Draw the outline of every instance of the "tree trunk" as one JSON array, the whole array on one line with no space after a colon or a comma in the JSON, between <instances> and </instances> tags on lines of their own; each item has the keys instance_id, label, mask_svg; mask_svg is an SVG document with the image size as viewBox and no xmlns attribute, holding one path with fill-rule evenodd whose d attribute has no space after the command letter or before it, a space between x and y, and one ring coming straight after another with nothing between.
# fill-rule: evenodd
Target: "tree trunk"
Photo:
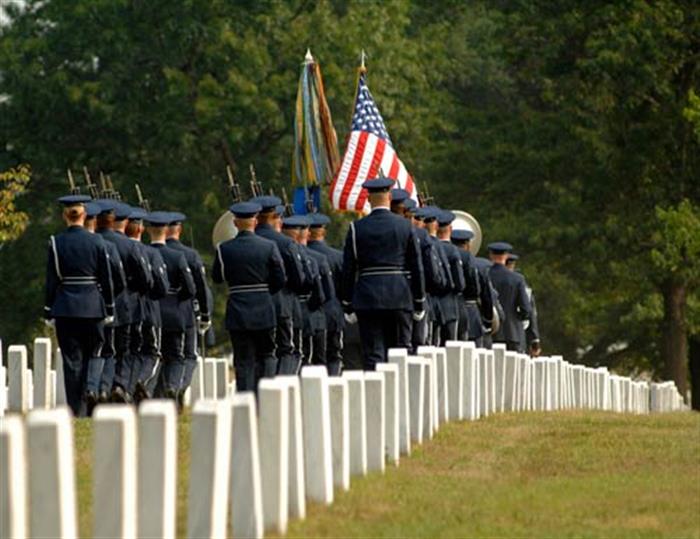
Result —
<instances>
[{"instance_id":1,"label":"tree trunk","mask_svg":"<svg viewBox=\"0 0 700 539\"><path fill-rule=\"evenodd\" d=\"M686 289L683 284L674 280L668 280L662 287L664 303L664 312L661 350L665 368L665 374L666 378L675 382L679 391L685 400L688 386L688 356L687 327L685 315L686 305Z\"/></svg>"},{"instance_id":2,"label":"tree trunk","mask_svg":"<svg viewBox=\"0 0 700 539\"><path fill-rule=\"evenodd\" d=\"M689 355L691 386L691 406L693 410L700 411L700 335L691 335L689 339Z\"/></svg>"}]
</instances>

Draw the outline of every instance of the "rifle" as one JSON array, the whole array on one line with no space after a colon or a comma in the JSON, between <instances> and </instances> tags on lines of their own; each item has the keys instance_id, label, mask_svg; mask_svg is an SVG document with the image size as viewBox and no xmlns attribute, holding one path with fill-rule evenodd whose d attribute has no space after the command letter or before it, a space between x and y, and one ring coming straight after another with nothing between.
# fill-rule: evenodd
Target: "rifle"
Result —
<instances>
[{"instance_id":1,"label":"rifle","mask_svg":"<svg viewBox=\"0 0 700 539\"><path fill-rule=\"evenodd\" d=\"M113 198L116 200L121 200L121 196L120 192L115 189L114 188L110 175L106 175L108 185Z\"/></svg>"},{"instance_id":2,"label":"rifle","mask_svg":"<svg viewBox=\"0 0 700 539\"><path fill-rule=\"evenodd\" d=\"M67 171L68 180L70 188L71 194L75 195L79 195L80 193L80 187L75 184L71 169L69 168Z\"/></svg>"},{"instance_id":3,"label":"rifle","mask_svg":"<svg viewBox=\"0 0 700 539\"><path fill-rule=\"evenodd\" d=\"M150 212L150 204L148 200L143 197L139 184L135 184L135 188L137 195L139 206L143 209L148 212Z\"/></svg>"},{"instance_id":4,"label":"rifle","mask_svg":"<svg viewBox=\"0 0 700 539\"><path fill-rule=\"evenodd\" d=\"M430 195L428 186L427 182L424 182L424 192L418 192L418 197L419 203L421 207L434 205L434 198Z\"/></svg>"},{"instance_id":5,"label":"rifle","mask_svg":"<svg viewBox=\"0 0 700 539\"><path fill-rule=\"evenodd\" d=\"M109 199L113 198L111 191L107 183L106 178L102 171L100 171L99 175L101 187L101 197L104 198Z\"/></svg>"},{"instance_id":6,"label":"rifle","mask_svg":"<svg viewBox=\"0 0 700 539\"><path fill-rule=\"evenodd\" d=\"M256 197L264 195L264 190L262 184L259 182L257 180L255 169L252 163L249 166L250 170L251 178L250 184L252 197Z\"/></svg>"},{"instance_id":7,"label":"rifle","mask_svg":"<svg viewBox=\"0 0 700 539\"><path fill-rule=\"evenodd\" d=\"M310 195L310 188L309 188L305 186L304 188L305 202L306 212L309 213L315 213L315 210L314 206L313 201Z\"/></svg>"},{"instance_id":8,"label":"rifle","mask_svg":"<svg viewBox=\"0 0 700 539\"><path fill-rule=\"evenodd\" d=\"M233 203L240 202L242 197L239 184L236 183L231 167L227 164L226 169L228 180L229 188Z\"/></svg>"},{"instance_id":9,"label":"rifle","mask_svg":"<svg viewBox=\"0 0 700 539\"><path fill-rule=\"evenodd\" d=\"M282 191L283 198L283 202L285 207L284 216L287 217L294 215L294 209L292 205L290 203L288 198L286 189L283 188Z\"/></svg>"},{"instance_id":10,"label":"rifle","mask_svg":"<svg viewBox=\"0 0 700 539\"><path fill-rule=\"evenodd\" d=\"M87 188L90 195L93 199L97 199L101 197L100 196L99 190L96 184L92 182L89 172L86 166L83 167L83 172Z\"/></svg>"}]
</instances>

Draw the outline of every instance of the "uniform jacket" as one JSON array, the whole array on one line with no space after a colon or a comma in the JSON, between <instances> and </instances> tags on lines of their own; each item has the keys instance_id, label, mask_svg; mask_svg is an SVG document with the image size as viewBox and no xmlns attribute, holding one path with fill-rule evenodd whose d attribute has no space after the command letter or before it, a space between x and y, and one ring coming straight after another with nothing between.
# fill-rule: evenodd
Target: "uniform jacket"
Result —
<instances>
[{"instance_id":1,"label":"uniform jacket","mask_svg":"<svg viewBox=\"0 0 700 539\"><path fill-rule=\"evenodd\" d=\"M277 324L275 307L272 296L284 287L287 280L283 261L276 243L248 231L240 231L234 239L218 244L212 271L212 277L215 283L227 282L229 289L226 317L226 328L230 331L263 330L274 328Z\"/></svg>"},{"instance_id":2,"label":"uniform jacket","mask_svg":"<svg viewBox=\"0 0 700 539\"><path fill-rule=\"evenodd\" d=\"M304 249L307 255L315 261L318 269L319 279L323 293L323 303L316 309L310 312L310 329L313 331L322 330L326 330L328 326L326 318L326 306L330 305L336 298L335 287L332 274L328 260L325 255L305 246Z\"/></svg>"},{"instance_id":3,"label":"uniform jacket","mask_svg":"<svg viewBox=\"0 0 700 539\"><path fill-rule=\"evenodd\" d=\"M499 295L490 278L490 271L492 264L489 260L481 257L473 257L481 278L482 295L485 295L488 291L491 298L491 303L492 307L487 318L486 315L486 309L482 308L482 320L487 328L491 327L493 315L493 310L495 309L501 321L505 320L506 316L503 308L499 299ZM485 303L482 296L482 307Z\"/></svg>"},{"instance_id":4,"label":"uniform jacket","mask_svg":"<svg viewBox=\"0 0 700 539\"><path fill-rule=\"evenodd\" d=\"M106 248L100 239L80 226L71 226L61 233L50 238L48 248L48 256L46 276L44 316L49 319L62 317L102 319L113 314L114 303L111 273Z\"/></svg>"},{"instance_id":5,"label":"uniform jacket","mask_svg":"<svg viewBox=\"0 0 700 539\"><path fill-rule=\"evenodd\" d=\"M195 296L196 290L192 275L183 253L169 247L162 243L154 243L150 246L159 253L166 265L169 288L165 296L159 300L162 324L162 328L167 331L185 331L189 318L191 306L190 300Z\"/></svg>"},{"instance_id":6,"label":"uniform jacket","mask_svg":"<svg viewBox=\"0 0 700 539\"><path fill-rule=\"evenodd\" d=\"M200 315L208 319L211 312L211 306L209 302L208 287L206 279L206 271L200 256L196 250L184 245L177 239L172 238L165 241L167 246L180 251L184 254L194 280L196 288L196 296L192 303L191 317L188 323L188 327L194 326L196 320L196 316Z\"/></svg>"},{"instance_id":7,"label":"uniform jacket","mask_svg":"<svg viewBox=\"0 0 700 539\"><path fill-rule=\"evenodd\" d=\"M450 288L445 294L439 295L440 309L443 323L454 321L458 318L460 301L465 287L465 282L464 271L462 265L462 259L458 248L448 241L444 240L434 239L435 243L442 252L443 256L443 262L449 274Z\"/></svg>"},{"instance_id":8,"label":"uniform jacket","mask_svg":"<svg viewBox=\"0 0 700 539\"><path fill-rule=\"evenodd\" d=\"M339 297L342 284L343 253L339 250L331 247L324 241L309 241L308 248L326 256L333 282L335 293L334 297L324 305L327 323L327 329L331 334L340 331L344 328L344 318L342 308Z\"/></svg>"},{"instance_id":9,"label":"uniform jacket","mask_svg":"<svg viewBox=\"0 0 700 539\"><path fill-rule=\"evenodd\" d=\"M170 288L167 267L158 249L150 245L144 245L146 254L148 259L152 275L153 286L149 292L144 298L144 317L143 322L158 328L162 327L162 319L160 309L160 302L167 294Z\"/></svg>"},{"instance_id":10,"label":"uniform jacket","mask_svg":"<svg viewBox=\"0 0 700 539\"><path fill-rule=\"evenodd\" d=\"M527 287L527 291L531 306L531 315L529 323L525 329L525 341L528 348L534 343L540 341L540 335L538 323L538 316L534 293L530 287Z\"/></svg>"},{"instance_id":11,"label":"uniform jacket","mask_svg":"<svg viewBox=\"0 0 700 539\"><path fill-rule=\"evenodd\" d=\"M525 344L521 341L523 332L522 321L531 318L531 305L527 295L525 279L521 274L510 270L501 264L493 264L489 270L489 274L494 287L498 291L499 299L505 313L505 320L501 320L501 327L498 333L494 335L494 341L511 341Z\"/></svg>"},{"instance_id":12,"label":"uniform jacket","mask_svg":"<svg viewBox=\"0 0 700 539\"><path fill-rule=\"evenodd\" d=\"M94 237L100 240L105 247L109 263L112 281L113 297L116 298L126 289L126 278L121 258L115 244L109 241L104 240L101 234L93 234ZM118 319L118 314L115 309L113 316L115 317L112 325L121 325Z\"/></svg>"},{"instance_id":13,"label":"uniform jacket","mask_svg":"<svg viewBox=\"0 0 700 539\"><path fill-rule=\"evenodd\" d=\"M385 310L423 311L425 307L425 284L422 260L420 249L413 227L407 220L392 213L386 208L376 208L367 216L351 224L345 241L344 252L342 300L344 310Z\"/></svg>"}]
</instances>

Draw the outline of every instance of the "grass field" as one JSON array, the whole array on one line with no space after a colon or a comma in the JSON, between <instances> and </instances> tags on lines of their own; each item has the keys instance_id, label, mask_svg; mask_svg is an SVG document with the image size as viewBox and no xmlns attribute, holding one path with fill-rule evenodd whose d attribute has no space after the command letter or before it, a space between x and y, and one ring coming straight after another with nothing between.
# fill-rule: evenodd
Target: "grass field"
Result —
<instances>
[{"instance_id":1,"label":"grass field","mask_svg":"<svg viewBox=\"0 0 700 539\"><path fill-rule=\"evenodd\" d=\"M700 414L693 413L635 416L596 412L498 414L473 423L453 423L443 426L435 438L415 450L410 458L403 458L399 467L353 481L349 492L336 494L336 502L328 508L310 504L305 522L291 521L287 537L537 537L548 538L571 537L664 537L700 539ZM88 421L79 420L76 430L81 537L91 536L91 429ZM186 415L180 423L179 443L178 512L178 536L185 534L189 435L189 421Z\"/></svg>"}]
</instances>

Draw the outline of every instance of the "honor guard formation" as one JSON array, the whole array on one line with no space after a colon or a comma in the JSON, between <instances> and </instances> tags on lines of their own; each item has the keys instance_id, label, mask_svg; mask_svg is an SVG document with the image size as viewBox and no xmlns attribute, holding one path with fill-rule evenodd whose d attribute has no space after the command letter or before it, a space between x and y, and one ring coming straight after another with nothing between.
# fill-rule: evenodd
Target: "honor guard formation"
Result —
<instances>
[{"instance_id":1,"label":"honor guard formation","mask_svg":"<svg viewBox=\"0 0 700 539\"><path fill-rule=\"evenodd\" d=\"M293 215L277 196L257 196L230 206L236 236L217 245L213 258L212 281L225 287L228 295L224 325L232 343L237 391L256 391L259 379L280 374L297 375L304 364L326 365L329 375L336 376L344 369L374 370L377 363L386 362L389 348L415 349L425 344L442 345L451 340L469 340L484 348L501 341L511 350L537 355L541 352L534 295L522 274L514 270L518 260L510 244L501 241L488 246L490 260L474 256L470 250L473 231L451 228L456 214L433 205L419 206L404 189L392 189L396 181L382 176L364 182L372 212L349 225L342 251L326 244L326 229L331 220L324 214ZM180 241L186 216L180 212L150 211L146 202L133 208L113 194L100 199L92 188L93 197L76 193L60 198L66 230L49 238L44 320L54 327L62 354L67 400L76 416L91 415L95 406L101 402L136 403L154 397L174 399L181 410L199 355L205 356L205 342L213 342L211 318L213 303L204 266L198 252ZM355 334L355 344L343 341Z\"/></svg>"}]
</instances>

